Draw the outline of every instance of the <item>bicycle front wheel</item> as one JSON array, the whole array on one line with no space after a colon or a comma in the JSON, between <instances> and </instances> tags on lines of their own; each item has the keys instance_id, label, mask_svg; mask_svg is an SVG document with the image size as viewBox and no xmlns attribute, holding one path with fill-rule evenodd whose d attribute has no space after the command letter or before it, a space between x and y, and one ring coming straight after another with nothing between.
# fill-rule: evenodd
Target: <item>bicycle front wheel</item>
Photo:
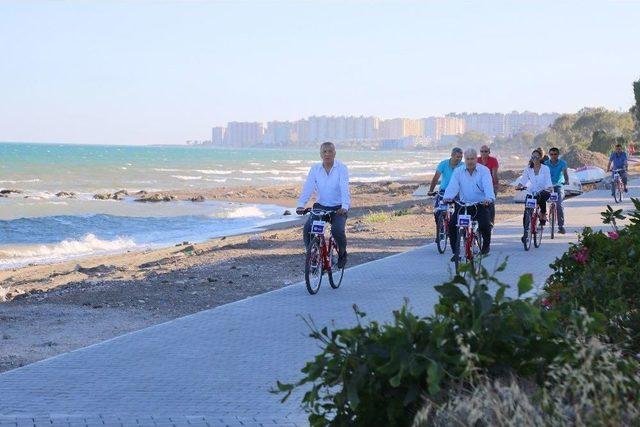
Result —
<instances>
[{"instance_id":1,"label":"bicycle front wheel","mask_svg":"<svg viewBox=\"0 0 640 427\"><path fill-rule=\"evenodd\" d=\"M455 272L459 274L459 269L461 260L461 256L464 254L465 248L465 234L464 230L458 229L458 233L457 244L454 253L454 258Z\"/></svg>"},{"instance_id":2,"label":"bicycle front wheel","mask_svg":"<svg viewBox=\"0 0 640 427\"><path fill-rule=\"evenodd\" d=\"M334 289L340 288L344 273L344 267L340 269L337 264L338 264L339 254L338 247L334 244L331 251L330 256L330 262L331 268L327 272L327 274L330 286Z\"/></svg>"},{"instance_id":3,"label":"bicycle front wheel","mask_svg":"<svg viewBox=\"0 0 640 427\"><path fill-rule=\"evenodd\" d=\"M438 251L441 254L445 253L447 245L447 232L444 219L443 214L439 214L436 218L436 243Z\"/></svg>"},{"instance_id":4,"label":"bicycle front wheel","mask_svg":"<svg viewBox=\"0 0 640 427\"><path fill-rule=\"evenodd\" d=\"M614 200L616 203L620 203L622 200L622 189L619 181L614 183L615 187L614 196Z\"/></svg>"},{"instance_id":5,"label":"bicycle front wheel","mask_svg":"<svg viewBox=\"0 0 640 427\"><path fill-rule=\"evenodd\" d=\"M475 273L479 273L481 269L481 259L482 237L477 231L473 236L473 239L471 243L471 258L466 261L471 265L471 266Z\"/></svg>"},{"instance_id":6,"label":"bicycle front wheel","mask_svg":"<svg viewBox=\"0 0 640 427\"><path fill-rule=\"evenodd\" d=\"M313 295L317 293L321 284L323 272L323 265L321 241L318 237L314 237L311 242L307 251L305 266L305 277L306 287L309 293Z\"/></svg>"},{"instance_id":7,"label":"bicycle front wheel","mask_svg":"<svg viewBox=\"0 0 640 427\"><path fill-rule=\"evenodd\" d=\"M550 239L554 239L555 232L556 216L556 206L554 203L551 207L550 214Z\"/></svg>"},{"instance_id":8,"label":"bicycle front wheel","mask_svg":"<svg viewBox=\"0 0 640 427\"><path fill-rule=\"evenodd\" d=\"M532 236L531 217L531 213L529 209L527 209L525 213L524 225L526 223L526 227L524 231L524 238L523 240L524 250L527 251L529 250L531 246Z\"/></svg>"}]
</instances>

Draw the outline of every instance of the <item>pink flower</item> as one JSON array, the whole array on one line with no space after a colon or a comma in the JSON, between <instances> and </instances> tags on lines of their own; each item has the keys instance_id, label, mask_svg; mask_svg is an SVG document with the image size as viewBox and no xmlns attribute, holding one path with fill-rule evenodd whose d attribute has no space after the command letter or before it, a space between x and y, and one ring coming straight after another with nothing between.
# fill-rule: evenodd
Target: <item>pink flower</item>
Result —
<instances>
[{"instance_id":1,"label":"pink flower","mask_svg":"<svg viewBox=\"0 0 640 427\"><path fill-rule=\"evenodd\" d=\"M577 251L573 253L573 258L579 263L583 265L585 265L586 264L588 260L589 252L587 247L583 247Z\"/></svg>"},{"instance_id":2,"label":"pink flower","mask_svg":"<svg viewBox=\"0 0 640 427\"><path fill-rule=\"evenodd\" d=\"M551 309L552 308L552 304L549 298L543 298L541 302L542 306L547 309Z\"/></svg>"},{"instance_id":3,"label":"pink flower","mask_svg":"<svg viewBox=\"0 0 640 427\"><path fill-rule=\"evenodd\" d=\"M613 240L617 240L619 238L619 234L617 232L613 231L612 232L608 232L608 236Z\"/></svg>"}]
</instances>

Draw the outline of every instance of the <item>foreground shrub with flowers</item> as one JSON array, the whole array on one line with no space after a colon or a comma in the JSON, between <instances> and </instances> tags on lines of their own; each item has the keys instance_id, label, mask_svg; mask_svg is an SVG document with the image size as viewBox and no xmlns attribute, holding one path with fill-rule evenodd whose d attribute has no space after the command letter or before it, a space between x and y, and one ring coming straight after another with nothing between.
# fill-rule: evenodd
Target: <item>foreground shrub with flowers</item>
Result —
<instances>
[{"instance_id":1,"label":"foreground shrub with flowers","mask_svg":"<svg viewBox=\"0 0 640 427\"><path fill-rule=\"evenodd\" d=\"M632 352L640 354L640 200L632 199L635 209L628 213L630 224L622 230L618 228L617 221L624 218L621 210L614 211L609 205L603 216L604 222L612 226L614 230L607 233L586 228L579 237L578 243L572 244L568 252L554 262L551 266L554 272L549 278L545 287L547 296L543 303L557 310L565 317L582 306L590 315L608 319L607 333L612 340Z\"/></svg>"},{"instance_id":2,"label":"foreground shrub with flowers","mask_svg":"<svg viewBox=\"0 0 640 427\"><path fill-rule=\"evenodd\" d=\"M565 328L556 312L545 309L534 298L522 296L532 289L532 275L523 275L518 282L518 299L505 297L508 286L483 269L478 275L468 270L466 276L457 275L451 281L435 288L441 294L433 316L418 317L405 307L395 313L392 324L380 324L375 321L363 324L366 315L356 310L358 325L351 329L319 330L309 321L312 337L320 342L324 350L302 369L304 376L297 384L277 384L279 392L285 393L285 401L296 387L310 388L303 397L303 405L310 414L309 419L313 426L331 425L392 426L410 425L426 394L435 402L446 401L450 389L466 383L472 376L468 360L470 356L478 360L473 366L492 379L516 375L541 385L547 380L547 368L560 356L570 358L569 345L565 338ZM590 335L600 331L598 323L593 321L589 326ZM498 289L494 296L489 293L490 284ZM506 269L506 262L498 270Z\"/></svg>"},{"instance_id":3,"label":"foreground shrub with flowers","mask_svg":"<svg viewBox=\"0 0 640 427\"><path fill-rule=\"evenodd\" d=\"M283 402L297 389L305 391L302 401L312 426L449 426L529 426L558 425L597 426L640 425L640 201L633 200L635 209L628 214L632 224L621 230L616 223L624 217L622 212L609 208L602 216L614 229L607 233L585 229L576 244L552 264L554 272L545 285L545 295L538 300L527 295L532 288L532 275L523 275L517 284L518 298L505 297L508 286L483 269L478 273L467 270L435 289L440 295L432 316L422 317L413 314L406 306L395 313L392 323L366 322L366 315L354 307L359 324L353 328L332 330L318 329L309 318L311 336L321 344L322 352L302 368L303 378L295 384L278 383L274 393L284 393ZM504 262L496 271L507 268Z\"/></svg>"}]
</instances>

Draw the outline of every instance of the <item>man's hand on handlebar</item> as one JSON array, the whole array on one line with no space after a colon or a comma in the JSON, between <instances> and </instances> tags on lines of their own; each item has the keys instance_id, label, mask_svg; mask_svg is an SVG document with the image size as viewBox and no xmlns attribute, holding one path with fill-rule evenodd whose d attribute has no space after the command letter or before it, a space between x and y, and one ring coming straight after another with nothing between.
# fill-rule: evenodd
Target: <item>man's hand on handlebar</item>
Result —
<instances>
[{"instance_id":1,"label":"man's hand on handlebar","mask_svg":"<svg viewBox=\"0 0 640 427\"><path fill-rule=\"evenodd\" d=\"M296 210L296 214L301 215L303 215L307 213L307 209L303 207L297 207Z\"/></svg>"},{"instance_id":2,"label":"man's hand on handlebar","mask_svg":"<svg viewBox=\"0 0 640 427\"><path fill-rule=\"evenodd\" d=\"M345 209L341 208L336 211L336 213L337 215L344 216L346 215L348 211Z\"/></svg>"}]
</instances>

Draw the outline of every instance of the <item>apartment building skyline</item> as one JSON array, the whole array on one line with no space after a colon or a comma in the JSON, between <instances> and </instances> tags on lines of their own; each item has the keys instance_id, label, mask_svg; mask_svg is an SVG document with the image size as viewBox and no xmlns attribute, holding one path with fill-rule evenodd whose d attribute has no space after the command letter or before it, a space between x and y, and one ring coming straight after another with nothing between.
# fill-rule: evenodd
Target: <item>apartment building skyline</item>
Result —
<instances>
[{"instance_id":1,"label":"apartment building skyline","mask_svg":"<svg viewBox=\"0 0 640 427\"><path fill-rule=\"evenodd\" d=\"M373 116L312 116L294 121L270 121L265 124L258 122L229 122L226 127L219 126L212 128L212 144L239 147L261 145L290 145L311 144L329 140L337 142L359 143L389 141L409 141L409 145L418 143L436 145L439 141L464 134L467 131L478 131L491 137L502 136L510 136L523 131L538 133L544 131L560 115L556 113L544 113L540 114L527 111L520 113L515 111L510 113L451 113L441 117L413 118L397 118L383 119Z\"/></svg>"}]
</instances>

